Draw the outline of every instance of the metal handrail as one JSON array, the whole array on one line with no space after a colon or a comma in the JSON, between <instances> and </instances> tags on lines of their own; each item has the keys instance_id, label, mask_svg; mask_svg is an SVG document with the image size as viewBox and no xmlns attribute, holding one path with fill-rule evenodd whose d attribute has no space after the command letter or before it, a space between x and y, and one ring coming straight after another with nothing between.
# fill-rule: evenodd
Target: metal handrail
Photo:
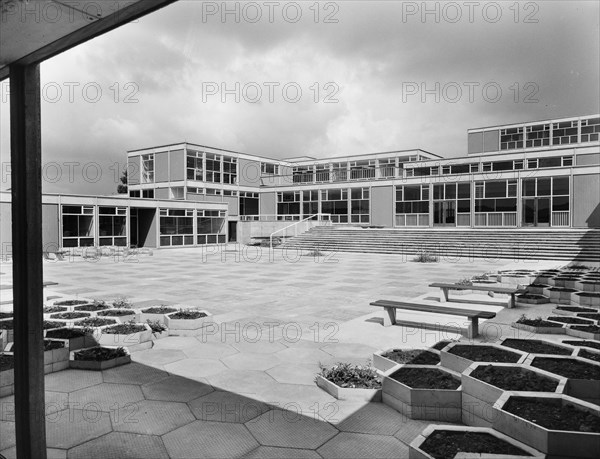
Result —
<instances>
[{"instance_id":1,"label":"metal handrail","mask_svg":"<svg viewBox=\"0 0 600 459\"><path fill-rule=\"evenodd\" d=\"M317 213L303 219L285 227L277 230L270 234L269 240L270 244L270 249L273 250L273 236L278 233L287 230L288 228L295 227L295 236L297 236L297 225L303 222L311 220L315 217L319 217L316 219L319 221L324 221L324 216L328 217L327 218L327 222L331 225L331 214Z\"/></svg>"}]
</instances>

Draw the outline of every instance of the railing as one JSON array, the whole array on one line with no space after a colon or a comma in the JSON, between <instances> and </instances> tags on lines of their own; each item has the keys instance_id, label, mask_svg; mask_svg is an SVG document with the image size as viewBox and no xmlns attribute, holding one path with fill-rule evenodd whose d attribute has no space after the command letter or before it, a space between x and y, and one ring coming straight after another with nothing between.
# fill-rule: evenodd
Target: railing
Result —
<instances>
[{"instance_id":1,"label":"railing","mask_svg":"<svg viewBox=\"0 0 600 459\"><path fill-rule=\"evenodd\" d=\"M392 178L396 177L396 168L394 167L380 167L379 169L381 178Z\"/></svg>"},{"instance_id":2,"label":"railing","mask_svg":"<svg viewBox=\"0 0 600 459\"><path fill-rule=\"evenodd\" d=\"M344 169L334 169L331 173L333 183L334 182L347 181L348 179L348 171Z\"/></svg>"},{"instance_id":3,"label":"railing","mask_svg":"<svg viewBox=\"0 0 600 459\"><path fill-rule=\"evenodd\" d=\"M570 212L568 211L553 211L552 214L552 226L555 227L568 227L569 225Z\"/></svg>"},{"instance_id":4,"label":"railing","mask_svg":"<svg viewBox=\"0 0 600 459\"><path fill-rule=\"evenodd\" d=\"M421 214L396 214L395 219L395 225L400 227L405 226L414 226L429 227L429 214L423 213Z\"/></svg>"},{"instance_id":5,"label":"railing","mask_svg":"<svg viewBox=\"0 0 600 459\"><path fill-rule=\"evenodd\" d=\"M297 174L293 175L293 183L313 183L314 179L314 175L313 173L310 173L306 174Z\"/></svg>"},{"instance_id":6,"label":"railing","mask_svg":"<svg viewBox=\"0 0 600 459\"><path fill-rule=\"evenodd\" d=\"M269 239L271 251L273 248L273 239L275 235L279 233L283 233L281 237L287 237L288 230L291 230L293 227L294 236L298 236L298 229L299 225L304 223L305 228L302 232L307 231L310 227L315 226L311 223L316 220L325 224L322 226L330 226L332 223L330 214L324 214L318 213L305 218L292 224L271 233Z\"/></svg>"},{"instance_id":7,"label":"railing","mask_svg":"<svg viewBox=\"0 0 600 459\"><path fill-rule=\"evenodd\" d=\"M487 213L475 213L475 221L474 226L484 226L507 227L517 227L517 212L489 212Z\"/></svg>"},{"instance_id":8,"label":"railing","mask_svg":"<svg viewBox=\"0 0 600 459\"><path fill-rule=\"evenodd\" d=\"M326 171L328 172L316 172L315 176L315 181L319 183L320 182L329 182L330 180L330 172Z\"/></svg>"},{"instance_id":9,"label":"railing","mask_svg":"<svg viewBox=\"0 0 600 459\"><path fill-rule=\"evenodd\" d=\"M350 172L350 180L364 180L371 179L375 178L375 169L351 169Z\"/></svg>"}]
</instances>

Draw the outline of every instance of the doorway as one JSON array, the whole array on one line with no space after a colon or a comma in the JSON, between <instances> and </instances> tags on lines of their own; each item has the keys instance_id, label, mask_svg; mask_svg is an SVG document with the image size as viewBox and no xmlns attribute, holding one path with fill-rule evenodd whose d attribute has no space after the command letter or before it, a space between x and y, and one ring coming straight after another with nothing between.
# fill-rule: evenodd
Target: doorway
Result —
<instances>
[{"instance_id":1,"label":"doorway","mask_svg":"<svg viewBox=\"0 0 600 459\"><path fill-rule=\"evenodd\" d=\"M228 224L228 242L237 242L237 222L235 221L229 221Z\"/></svg>"},{"instance_id":2,"label":"doorway","mask_svg":"<svg viewBox=\"0 0 600 459\"><path fill-rule=\"evenodd\" d=\"M523 219L523 226L544 227L550 226L550 197L536 197L534 198L527 198L523 199L523 207L522 211Z\"/></svg>"},{"instance_id":3,"label":"doorway","mask_svg":"<svg viewBox=\"0 0 600 459\"><path fill-rule=\"evenodd\" d=\"M434 225L439 226L456 226L456 200L445 200L443 201L434 201Z\"/></svg>"}]
</instances>

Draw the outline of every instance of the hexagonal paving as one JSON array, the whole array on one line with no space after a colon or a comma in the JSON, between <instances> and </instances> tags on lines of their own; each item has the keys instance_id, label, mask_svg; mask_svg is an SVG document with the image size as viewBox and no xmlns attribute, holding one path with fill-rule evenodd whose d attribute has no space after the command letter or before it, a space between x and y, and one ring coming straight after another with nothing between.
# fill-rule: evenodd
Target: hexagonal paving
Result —
<instances>
[{"instance_id":1,"label":"hexagonal paving","mask_svg":"<svg viewBox=\"0 0 600 459\"><path fill-rule=\"evenodd\" d=\"M208 421L222 422L243 423L247 422L270 410L270 407L266 404L257 400L230 392L215 391L207 395L196 399L188 403L191 410L197 419Z\"/></svg>"},{"instance_id":2,"label":"hexagonal paving","mask_svg":"<svg viewBox=\"0 0 600 459\"><path fill-rule=\"evenodd\" d=\"M104 382L109 383L136 384L144 384L159 380L168 376L166 372L138 363L133 362L129 364L119 367L106 370L102 372Z\"/></svg>"},{"instance_id":3,"label":"hexagonal paving","mask_svg":"<svg viewBox=\"0 0 600 459\"><path fill-rule=\"evenodd\" d=\"M103 382L102 373L94 371L76 370L68 369L58 373L54 373L50 374L45 377L45 389L50 391L63 392L70 392L76 390L81 389L99 384Z\"/></svg>"},{"instance_id":4,"label":"hexagonal paving","mask_svg":"<svg viewBox=\"0 0 600 459\"><path fill-rule=\"evenodd\" d=\"M183 349L184 354L189 358L206 359L216 359L238 353L237 349L230 345L225 343L218 343L210 342L202 343L199 341L192 347L187 347Z\"/></svg>"},{"instance_id":5,"label":"hexagonal paving","mask_svg":"<svg viewBox=\"0 0 600 459\"><path fill-rule=\"evenodd\" d=\"M64 449L73 447L111 432L111 423L109 413L107 412L98 411L95 406L89 405L82 409L71 409L62 411L52 422L46 422L47 447L60 448Z\"/></svg>"},{"instance_id":6,"label":"hexagonal paving","mask_svg":"<svg viewBox=\"0 0 600 459\"><path fill-rule=\"evenodd\" d=\"M363 457L386 458L394 459L399 458L407 458L409 451L407 446L393 437L378 435L371 435L355 433L342 432L319 448L317 451L323 458L336 458L343 459L351 457Z\"/></svg>"},{"instance_id":7,"label":"hexagonal paving","mask_svg":"<svg viewBox=\"0 0 600 459\"><path fill-rule=\"evenodd\" d=\"M69 403L71 407L109 412L112 410L122 410L127 408L132 404L144 399L143 394L139 385L103 383L96 386L90 387L69 393Z\"/></svg>"},{"instance_id":8,"label":"hexagonal paving","mask_svg":"<svg viewBox=\"0 0 600 459\"><path fill-rule=\"evenodd\" d=\"M181 350L175 349L150 349L148 350L140 351L132 354L132 361L140 363L149 366L158 367L181 360L188 356Z\"/></svg>"},{"instance_id":9,"label":"hexagonal paving","mask_svg":"<svg viewBox=\"0 0 600 459\"><path fill-rule=\"evenodd\" d=\"M155 436L143 435L117 432L113 432L102 437L95 439L69 450L69 459L87 459L98 456L100 450L103 458L157 459L169 459L169 456L160 438Z\"/></svg>"},{"instance_id":10,"label":"hexagonal paving","mask_svg":"<svg viewBox=\"0 0 600 459\"><path fill-rule=\"evenodd\" d=\"M114 430L117 431L151 435L162 435L195 420L188 406L184 403L179 403L159 401L143 400L132 404L121 410L111 410L111 418Z\"/></svg>"},{"instance_id":11,"label":"hexagonal paving","mask_svg":"<svg viewBox=\"0 0 600 459\"><path fill-rule=\"evenodd\" d=\"M220 373L209 376L206 378L213 387L217 390L224 390L237 393L252 394L262 391L264 387L269 387L276 381L266 373L261 371L248 371L228 369Z\"/></svg>"},{"instance_id":12,"label":"hexagonal paving","mask_svg":"<svg viewBox=\"0 0 600 459\"><path fill-rule=\"evenodd\" d=\"M315 364L296 364L284 363L286 364L281 364L267 370L266 372L277 381L282 383L299 384L314 386L315 376L319 371L319 366Z\"/></svg>"},{"instance_id":13,"label":"hexagonal paving","mask_svg":"<svg viewBox=\"0 0 600 459\"><path fill-rule=\"evenodd\" d=\"M220 360L206 359L185 359L180 361L165 365L165 370L174 374L192 379L201 378L217 374L227 369L227 368Z\"/></svg>"},{"instance_id":14,"label":"hexagonal paving","mask_svg":"<svg viewBox=\"0 0 600 459\"><path fill-rule=\"evenodd\" d=\"M221 359L221 361L231 369L242 370L266 370L275 366L279 363L279 360L275 354L259 354L243 353L245 354L238 353Z\"/></svg>"},{"instance_id":15,"label":"hexagonal paving","mask_svg":"<svg viewBox=\"0 0 600 459\"><path fill-rule=\"evenodd\" d=\"M199 379L193 380L183 377L173 375L153 383L150 383L142 386L142 391L146 399L151 400L157 400L179 402L187 402L191 400L207 394L214 390L207 381Z\"/></svg>"}]
</instances>

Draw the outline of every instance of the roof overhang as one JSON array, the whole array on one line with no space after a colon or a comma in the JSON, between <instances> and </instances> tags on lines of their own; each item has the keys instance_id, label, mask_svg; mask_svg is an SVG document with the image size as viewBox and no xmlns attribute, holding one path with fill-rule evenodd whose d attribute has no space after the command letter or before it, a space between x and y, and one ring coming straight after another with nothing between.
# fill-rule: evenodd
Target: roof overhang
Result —
<instances>
[{"instance_id":1,"label":"roof overhang","mask_svg":"<svg viewBox=\"0 0 600 459\"><path fill-rule=\"evenodd\" d=\"M0 81L9 77L9 66L13 64L22 65L38 64L45 60L87 41L172 3L178 0L120 0L100 1L78 0L0 0Z\"/></svg>"}]
</instances>

